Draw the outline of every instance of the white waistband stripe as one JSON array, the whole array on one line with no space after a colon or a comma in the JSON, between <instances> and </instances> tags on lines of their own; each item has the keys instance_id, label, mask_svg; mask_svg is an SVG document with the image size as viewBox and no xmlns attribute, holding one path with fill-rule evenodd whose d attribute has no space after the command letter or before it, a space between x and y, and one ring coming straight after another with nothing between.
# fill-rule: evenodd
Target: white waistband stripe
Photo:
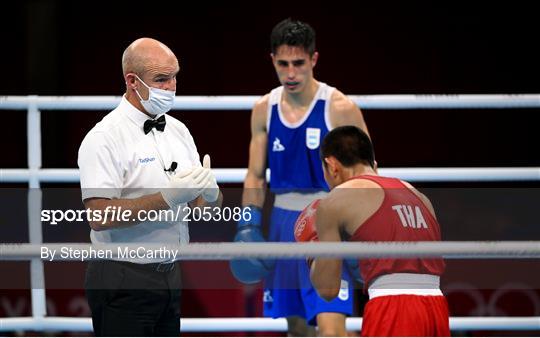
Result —
<instances>
[{"instance_id":1,"label":"white waistband stripe","mask_svg":"<svg viewBox=\"0 0 540 338\"><path fill-rule=\"evenodd\" d=\"M296 193L292 193L278 194L275 197L274 206L282 209L298 211L301 211L309 204L316 199L321 199L327 196L327 192L321 191L320 192L307 194Z\"/></svg>"},{"instance_id":2,"label":"white waistband stripe","mask_svg":"<svg viewBox=\"0 0 540 338\"><path fill-rule=\"evenodd\" d=\"M425 274L401 273L395 273L381 276L375 279L371 284L368 290L369 298L371 299L382 296L397 295L410 295L433 296L441 296L443 295L440 289L440 276Z\"/></svg>"}]
</instances>

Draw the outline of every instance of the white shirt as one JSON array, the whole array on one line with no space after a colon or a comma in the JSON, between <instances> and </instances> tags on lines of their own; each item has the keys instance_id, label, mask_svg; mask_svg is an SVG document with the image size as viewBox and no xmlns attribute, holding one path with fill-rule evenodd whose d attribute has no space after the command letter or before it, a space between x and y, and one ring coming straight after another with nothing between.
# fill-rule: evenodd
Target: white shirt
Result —
<instances>
[{"instance_id":1,"label":"white shirt","mask_svg":"<svg viewBox=\"0 0 540 338\"><path fill-rule=\"evenodd\" d=\"M99 197L112 199L135 198L155 193L168 186L170 173L163 170L170 168L173 161L178 163L177 171L194 166L201 166L199 156L193 139L185 124L172 117L165 114L166 124L163 132L153 129L146 135L143 130L144 122L151 118L131 105L124 96L119 106L107 115L88 132L79 149L78 160L83 200L93 197ZM144 222L130 227L99 231L91 231L91 243L134 243L185 244L189 242L188 223L181 220L177 222Z\"/></svg>"}]
</instances>

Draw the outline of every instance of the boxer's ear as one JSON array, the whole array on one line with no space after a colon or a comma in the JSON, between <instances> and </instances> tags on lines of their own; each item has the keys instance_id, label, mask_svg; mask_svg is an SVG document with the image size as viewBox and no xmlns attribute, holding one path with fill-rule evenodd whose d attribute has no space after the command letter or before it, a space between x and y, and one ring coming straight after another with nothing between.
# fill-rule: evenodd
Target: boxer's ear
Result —
<instances>
[{"instance_id":1,"label":"boxer's ear","mask_svg":"<svg viewBox=\"0 0 540 338\"><path fill-rule=\"evenodd\" d=\"M335 157L332 156L324 158L325 164L326 162L328 172L329 172L332 177L336 177L337 176L338 168L338 163Z\"/></svg>"}]
</instances>

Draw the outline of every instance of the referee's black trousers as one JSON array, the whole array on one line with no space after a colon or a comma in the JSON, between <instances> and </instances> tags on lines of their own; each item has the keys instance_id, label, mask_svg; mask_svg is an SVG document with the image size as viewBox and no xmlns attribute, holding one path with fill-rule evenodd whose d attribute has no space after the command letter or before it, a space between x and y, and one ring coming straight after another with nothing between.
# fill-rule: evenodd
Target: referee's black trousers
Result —
<instances>
[{"instance_id":1,"label":"referee's black trousers","mask_svg":"<svg viewBox=\"0 0 540 338\"><path fill-rule=\"evenodd\" d=\"M96 336L179 336L180 326L180 300L181 278L179 265L174 262L174 268L163 269L157 264L138 264L125 262L105 261L90 261L87 268L85 285L87 298L92 314L93 329Z\"/></svg>"}]
</instances>

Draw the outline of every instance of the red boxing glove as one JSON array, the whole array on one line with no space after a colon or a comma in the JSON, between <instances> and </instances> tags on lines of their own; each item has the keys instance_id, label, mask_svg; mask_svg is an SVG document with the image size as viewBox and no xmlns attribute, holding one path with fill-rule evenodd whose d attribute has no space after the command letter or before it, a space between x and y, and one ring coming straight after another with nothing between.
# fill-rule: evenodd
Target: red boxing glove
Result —
<instances>
[{"instance_id":1,"label":"red boxing glove","mask_svg":"<svg viewBox=\"0 0 540 338\"><path fill-rule=\"evenodd\" d=\"M304 242L319 241L318 236L315 225L316 214L316 210L321 200L317 199L308 205L302 212L298 218L295 224L294 229L294 237L297 242ZM314 259L314 258L307 258L307 262L310 269Z\"/></svg>"},{"instance_id":2,"label":"red boxing glove","mask_svg":"<svg viewBox=\"0 0 540 338\"><path fill-rule=\"evenodd\" d=\"M318 241L318 237L315 226L316 210L321 200L317 199L308 205L302 212L298 218L295 224L294 229L294 235L297 242L303 242Z\"/></svg>"}]
</instances>

